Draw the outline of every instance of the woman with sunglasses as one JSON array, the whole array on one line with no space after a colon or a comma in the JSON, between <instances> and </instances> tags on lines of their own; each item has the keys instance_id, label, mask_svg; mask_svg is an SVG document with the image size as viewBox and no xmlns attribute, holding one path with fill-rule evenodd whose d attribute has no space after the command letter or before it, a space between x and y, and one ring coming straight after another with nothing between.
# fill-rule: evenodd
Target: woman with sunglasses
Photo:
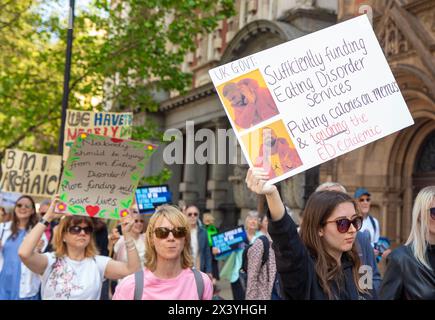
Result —
<instances>
[{"instance_id":1,"label":"woman with sunglasses","mask_svg":"<svg viewBox=\"0 0 435 320\"><path fill-rule=\"evenodd\" d=\"M388 256L386 269L382 283L380 295L382 299L431 300L435 300L435 186L429 186L422 189L416 197L412 213L412 225L410 234L408 239L404 245L397 248Z\"/></svg>"},{"instance_id":2,"label":"woman with sunglasses","mask_svg":"<svg viewBox=\"0 0 435 320\"><path fill-rule=\"evenodd\" d=\"M281 284L284 296L289 299L344 300L371 299L372 295L367 289L360 287L360 277L359 272L360 262L355 243L356 234L362 224L362 218L358 212L356 204L350 196L341 192L331 191L322 191L313 193L307 201L303 216L304 217L299 235L295 224L287 213L277 189L275 185L265 184L269 177L268 173L262 168L254 168L248 170L246 181L248 188L256 193L265 195L269 209L269 233L272 239L275 252L277 268L281 279Z\"/></svg>"},{"instance_id":3,"label":"woman with sunglasses","mask_svg":"<svg viewBox=\"0 0 435 320\"><path fill-rule=\"evenodd\" d=\"M142 296L135 299L150 300L209 300L212 298L213 288L211 280L205 273L192 269L193 265L190 242L191 238L189 226L185 215L178 209L171 206L165 205L158 208L151 218L146 233L146 259L145 267L142 274L143 278L142 283L136 283L135 275L131 275L125 278L117 287L112 300L133 300L135 297L135 289L142 288ZM197 286L201 285L203 289L201 297ZM197 275L201 280L199 285Z\"/></svg>"},{"instance_id":4,"label":"woman with sunglasses","mask_svg":"<svg viewBox=\"0 0 435 320\"><path fill-rule=\"evenodd\" d=\"M83 216L63 215L54 213L56 201L53 201L43 219L36 225L25 239L19 250L19 255L26 266L34 272L42 276L42 284L41 291L43 300L96 300L100 298L101 289L104 278L113 279L119 279L135 272L140 269L139 258L134 243L130 235L133 222L130 215L121 219L123 232L126 240L128 263L115 261L108 257L98 255L94 238L92 237L93 223L91 218ZM55 228L53 244L55 252L41 254L33 252L37 241L44 232L48 224L54 219L61 217L59 225Z\"/></svg>"},{"instance_id":5,"label":"woman with sunglasses","mask_svg":"<svg viewBox=\"0 0 435 320\"><path fill-rule=\"evenodd\" d=\"M0 300L39 300L39 289L40 283L39 276L27 268L21 261L18 254L19 247L22 243L24 238L38 221L38 217L35 206L34 200L29 196L21 196L16 202L12 216L12 221L0 224L0 296ZM35 250L44 250L48 242L45 234L39 236L36 240Z\"/></svg>"}]
</instances>

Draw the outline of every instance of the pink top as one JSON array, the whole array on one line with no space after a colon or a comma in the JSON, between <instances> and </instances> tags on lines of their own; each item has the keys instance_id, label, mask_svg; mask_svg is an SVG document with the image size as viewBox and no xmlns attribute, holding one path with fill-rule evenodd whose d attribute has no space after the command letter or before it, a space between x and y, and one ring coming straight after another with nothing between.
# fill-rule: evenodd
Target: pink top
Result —
<instances>
[{"instance_id":1,"label":"pink top","mask_svg":"<svg viewBox=\"0 0 435 320\"><path fill-rule=\"evenodd\" d=\"M197 288L194 275L191 269L184 269L177 277L170 279L161 279L156 277L152 272L145 268L144 271L144 282L142 300L199 300ZM134 274L132 274L123 279L117 287L112 299L115 300L134 300L135 280ZM204 288L202 300L211 300L213 292L213 287L210 278L205 274L201 272L204 284Z\"/></svg>"}]
</instances>

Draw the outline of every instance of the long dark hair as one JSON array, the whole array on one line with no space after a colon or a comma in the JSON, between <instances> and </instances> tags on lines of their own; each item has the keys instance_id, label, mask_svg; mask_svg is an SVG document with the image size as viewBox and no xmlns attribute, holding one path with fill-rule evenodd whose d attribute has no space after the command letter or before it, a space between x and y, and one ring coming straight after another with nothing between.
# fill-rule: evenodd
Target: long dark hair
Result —
<instances>
[{"instance_id":1,"label":"long dark hair","mask_svg":"<svg viewBox=\"0 0 435 320\"><path fill-rule=\"evenodd\" d=\"M315 260L315 268L321 287L330 299L334 298L331 290L330 283L334 281L339 285L342 279L342 275L341 268L338 264L335 258L330 255L326 250L325 244L319 234L319 229L323 227L328 219L331 215L336 207L342 203L352 203L356 212L359 213L356 202L348 195L344 193L335 191L320 191L312 194L308 200L303 215L303 221L301 225L301 239ZM343 253L352 262L353 266L352 272L354 281L356 286L361 293L366 292L359 288L358 282L359 276L358 271L361 264L355 242L351 250Z\"/></svg>"},{"instance_id":2,"label":"long dark hair","mask_svg":"<svg viewBox=\"0 0 435 320\"><path fill-rule=\"evenodd\" d=\"M24 196L19 197L16 202L14 208L12 216L11 233L12 238L16 238L18 234L19 228L19 222L18 218L16 214L17 203L22 199L26 198L30 201L32 205L33 213L29 218L29 219L25 228L26 231L32 229L38 222L38 215L36 211L36 208L35 203L32 197L26 195L22 195Z\"/></svg>"}]
</instances>

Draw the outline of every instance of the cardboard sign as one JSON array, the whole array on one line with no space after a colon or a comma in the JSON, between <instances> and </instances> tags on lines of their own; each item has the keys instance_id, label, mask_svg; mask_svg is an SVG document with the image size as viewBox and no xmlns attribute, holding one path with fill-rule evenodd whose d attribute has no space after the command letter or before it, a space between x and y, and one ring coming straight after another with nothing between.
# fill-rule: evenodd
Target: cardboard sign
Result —
<instances>
[{"instance_id":1,"label":"cardboard sign","mask_svg":"<svg viewBox=\"0 0 435 320\"><path fill-rule=\"evenodd\" d=\"M86 133L106 136L115 138L128 139L131 137L132 124L133 120L133 115L131 112L123 113L99 112L85 111L71 110L67 110L66 122L65 127L63 160L65 161L68 156L70 148L79 134Z\"/></svg>"},{"instance_id":2,"label":"cardboard sign","mask_svg":"<svg viewBox=\"0 0 435 320\"><path fill-rule=\"evenodd\" d=\"M172 194L169 190L168 185L159 185L157 186L142 186L137 188L135 193L136 195L136 202L138 206L139 212L142 214L153 214L158 206L165 204L170 204L172 200Z\"/></svg>"},{"instance_id":3,"label":"cardboard sign","mask_svg":"<svg viewBox=\"0 0 435 320\"><path fill-rule=\"evenodd\" d=\"M117 219L128 214L128 210L132 204L138 183L144 172L145 164L155 150L155 145L138 142L82 133L77 138L72 148L63 172L59 191L61 203L57 205L56 211L60 213L68 213L102 218Z\"/></svg>"},{"instance_id":4,"label":"cardboard sign","mask_svg":"<svg viewBox=\"0 0 435 320\"><path fill-rule=\"evenodd\" d=\"M245 230L243 226L238 227L212 236L212 241L213 247L216 247L219 251L218 256L226 254L239 249L241 244L247 240L247 236Z\"/></svg>"},{"instance_id":5,"label":"cardboard sign","mask_svg":"<svg viewBox=\"0 0 435 320\"><path fill-rule=\"evenodd\" d=\"M6 149L5 156L2 165L2 178L0 182L0 188L2 191L18 193L35 196L50 197L56 193L58 186L61 169L61 156L43 154L12 149Z\"/></svg>"},{"instance_id":6,"label":"cardboard sign","mask_svg":"<svg viewBox=\"0 0 435 320\"><path fill-rule=\"evenodd\" d=\"M377 40L367 17L363 15L336 25L213 69L209 71L210 75L246 158L250 166L262 166L270 175L269 183L275 183L372 142L413 124L412 118Z\"/></svg>"}]
</instances>

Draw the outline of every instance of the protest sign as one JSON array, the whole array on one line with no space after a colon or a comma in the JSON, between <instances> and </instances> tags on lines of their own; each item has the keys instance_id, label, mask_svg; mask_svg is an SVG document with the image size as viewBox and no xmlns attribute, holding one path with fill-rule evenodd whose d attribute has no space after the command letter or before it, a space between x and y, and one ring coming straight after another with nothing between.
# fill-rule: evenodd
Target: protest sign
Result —
<instances>
[{"instance_id":1,"label":"protest sign","mask_svg":"<svg viewBox=\"0 0 435 320\"><path fill-rule=\"evenodd\" d=\"M67 159L70 147L72 146L77 136L81 133L86 133L106 136L115 138L128 139L131 137L132 124L133 120L133 115L131 112L123 113L101 112L71 110L67 110L67 113L65 127L63 161Z\"/></svg>"},{"instance_id":2,"label":"protest sign","mask_svg":"<svg viewBox=\"0 0 435 320\"><path fill-rule=\"evenodd\" d=\"M19 193L4 192L0 192L0 206L7 208L12 208L14 207L16 202L20 196L23 196Z\"/></svg>"},{"instance_id":3,"label":"protest sign","mask_svg":"<svg viewBox=\"0 0 435 320\"><path fill-rule=\"evenodd\" d=\"M12 149L6 149L2 165L2 178L0 182L0 188L2 191L18 193L35 196L48 197L54 195L57 189L61 170L61 156L43 154Z\"/></svg>"},{"instance_id":4,"label":"protest sign","mask_svg":"<svg viewBox=\"0 0 435 320\"><path fill-rule=\"evenodd\" d=\"M229 253L230 252L236 250L240 248L240 244L247 240L247 236L245 230L243 226L238 227L212 236L212 241L213 247L217 248L219 252L218 256Z\"/></svg>"},{"instance_id":5,"label":"protest sign","mask_svg":"<svg viewBox=\"0 0 435 320\"><path fill-rule=\"evenodd\" d=\"M172 194L169 190L168 185L158 185L156 186L141 186L136 189L136 202L138 206L139 212L142 214L150 214L154 213L156 208L161 205L166 204L170 204L172 200Z\"/></svg>"},{"instance_id":6,"label":"protest sign","mask_svg":"<svg viewBox=\"0 0 435 320\"><path fill-rule=\"evenodd\" d=\"M412 118L367 17L363 15L308 35L210 70L210 75L246 158L250 166L262 166L270 175L269 183L275 183L386 136L413 124Z\"/></svg>"},{"instance_id":7,"label":"protest sign","mask_svg":"<svg viewBox=\"0 0 435 320\"><path fill-rule=\"evenodd\" d=\"M102 218L117 219L127 214L132 203L137 185L145 170L145 164L157 147L151 144L108 137L91 134L81 133L75 141L65 165L59 189L60 198L61 202L56 206L56 211L62 213L68 213Z\"/></svg>"}]
</instances>

